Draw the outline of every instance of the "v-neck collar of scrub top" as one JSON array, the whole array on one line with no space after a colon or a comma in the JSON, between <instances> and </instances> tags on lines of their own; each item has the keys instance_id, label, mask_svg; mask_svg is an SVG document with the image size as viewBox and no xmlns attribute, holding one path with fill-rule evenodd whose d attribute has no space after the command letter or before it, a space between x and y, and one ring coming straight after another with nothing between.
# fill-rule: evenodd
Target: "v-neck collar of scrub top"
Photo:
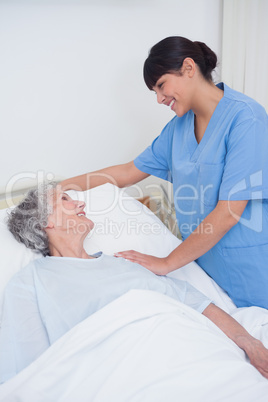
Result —
<instances>
[{"instance_id":1,"label":"v-neck collar of scrub top","mask_svg":"<svg viewBox=\"0 0 268 402\"><path fill-rule=\"evenodd\" d=\"M223 96L216 107L210 120L203 136L200 143L197 142L194 129L194 124L195 116L192 110L188 111L190 122L189 127L189 131L187 135L188 139L187 143L189 151L191 156L190 158L191 162L196 162L209 140L211 136L215 130L221 123L222 119L224 119L225 112L228 105L227 96L228 88L225 84L221 82L216 86L224 91Z\"/></svg>"}]
</instances>

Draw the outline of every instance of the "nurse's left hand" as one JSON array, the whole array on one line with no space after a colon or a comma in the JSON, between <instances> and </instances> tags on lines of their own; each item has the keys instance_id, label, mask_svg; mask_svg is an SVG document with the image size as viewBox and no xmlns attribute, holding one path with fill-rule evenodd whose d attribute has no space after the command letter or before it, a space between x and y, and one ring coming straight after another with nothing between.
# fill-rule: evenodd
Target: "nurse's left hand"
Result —
<instances>
[{"instance_id":1,"label":"nurse's left hand","mask_svg":"<svg viewBox=\"0 0 268 402\"><path fill-rule=\"evenodd\" d=\"M166 258L160 258L145 254L143 254L133 250L129 250L120 252L114 254L115 257L121 257L132 262L137 263L141 265L154 273L158 275L166 275L168 272L168 268Z\"/></svg>"}]
</instances>

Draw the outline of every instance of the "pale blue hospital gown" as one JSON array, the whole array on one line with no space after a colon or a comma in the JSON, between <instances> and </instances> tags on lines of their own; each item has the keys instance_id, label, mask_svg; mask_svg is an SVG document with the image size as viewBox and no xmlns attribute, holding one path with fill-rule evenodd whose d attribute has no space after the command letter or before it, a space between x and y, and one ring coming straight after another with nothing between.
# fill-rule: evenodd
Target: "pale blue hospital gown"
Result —
<instances>
[{"instance_id":1,"label":"pale blue hospital gown","mask_svg":"<svg viewBox=\"0 0 268 402\"><path fill-rule=\"evenodd\" d=\"M211 302L208 298L186 282L163 276L158 276L141 266L122 259L101 254L99 258L89 259L58 257L46 257L35 260L15 275L6 288L4 301L2 327L0 334L0 383L4 382L15 375L41 355L49 346L77 324L86 318L131 289L145 289L157 291L176 299L195 309L201 313Z\"/></svg>"}]
</instances>

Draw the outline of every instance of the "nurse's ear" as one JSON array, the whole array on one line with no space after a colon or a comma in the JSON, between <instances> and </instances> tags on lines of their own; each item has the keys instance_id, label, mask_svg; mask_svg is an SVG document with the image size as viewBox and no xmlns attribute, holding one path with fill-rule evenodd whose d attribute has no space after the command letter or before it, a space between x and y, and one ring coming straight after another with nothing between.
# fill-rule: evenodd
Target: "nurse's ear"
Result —
<instances>
[{"instance_id":1,"label":"nurse's ear","mask_svg":"<svg viewBox=\"0 0 268 402\"><path fill-rule=\"evenodd\" d=\"M193 77L196 71L196 64L192 58L187 57L187 58L184 59L183 64L181 70L181 71L183 74L187 74L188 77L191 78Z\"/></svg>"}]
</instances>

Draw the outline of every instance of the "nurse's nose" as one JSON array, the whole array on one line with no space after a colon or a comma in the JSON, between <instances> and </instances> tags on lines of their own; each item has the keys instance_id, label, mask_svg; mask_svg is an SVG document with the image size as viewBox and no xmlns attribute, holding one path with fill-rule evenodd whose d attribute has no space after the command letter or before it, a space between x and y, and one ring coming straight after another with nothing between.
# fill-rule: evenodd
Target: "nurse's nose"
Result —
<instances>
[{"instance_id":1,"label":"nurse's nose","mask_svg":"<svg viewBox=\"0 0 268 402\"><path fill-rule=\"evenodd\" d=\"M162 94L158 92L157 95L157 102L160 104L164 103L165 99L165 96Z\"/></svg>"}]
</instances>

